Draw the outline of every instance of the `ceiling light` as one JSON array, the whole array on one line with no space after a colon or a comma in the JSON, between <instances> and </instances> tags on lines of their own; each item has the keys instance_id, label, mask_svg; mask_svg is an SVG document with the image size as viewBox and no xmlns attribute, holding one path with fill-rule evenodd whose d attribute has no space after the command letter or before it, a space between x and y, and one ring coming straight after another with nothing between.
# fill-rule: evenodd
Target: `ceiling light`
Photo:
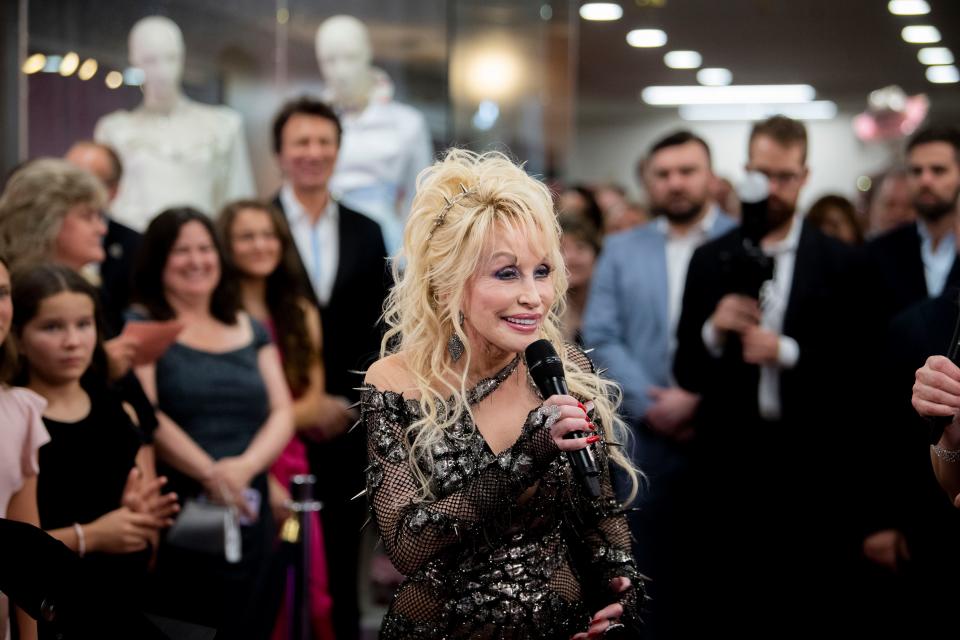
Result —
<instances>
[{"instance_id":1,"label":"ceiling light","mask_svg":"<svg viewBox=\"0 0 960 640\"><path fill-rule=\"evenodd\" d=\"M105 78L105 83L108 88L113 89L117 89L122 85L123 81L123 75L119 72L114 70L108 73Z\"/></svg>"},{"instance_id":2,"label":"ceiling light","mask_svg":"<svg viewBox=\"0 0 960 640\"><path fill-rule=\"evenodd\" d=\"M641 48L651 48L660 47L666 44L667 40L667 35L664 31L657 29L637 29L629 32L626 37L627 43L631 46Z\"/></svg>"},{"instance_id":3,"label":"ceiling light","mask_svg":"<svg viewBox=\"0 0 960 640\"><path fill-rule=\"evenodd\" d=\"M77 69L79 67L80 61L78 54L71 51L63 57L59 66L59 74L62 76L67 77L73 74Z\"/></svg>"},{"instance_id":4,"label":"ceiling light","mask_svg":"<svg viewBox=\"0 0 960 640\"><path fill-rule=\"evenodd\" d=\"M648 104L659 106L669 106L687 104L769 104L806 103L814 100L816 92L812 85L735 85L715 87L707 86L653 86L645 88L641 93L642 100Z\"/></svg>"},{"instance_id":5,"label":"ceiling light","mask_svg":"<svg viewBox=\"0 0 960 640\"><path fill-rule=\"evenodd\" d=\"M690 50L675 50L667 53L664 57L664 62L669 68L678 69L694 69L699 67L702 63L702 57L698 52Z\"/></svg>"},{"instance_id":6,"label":"ceiling light","mask_svg":"<svg viewBox=\"0 0 960 640\"><path fill-rule=\"evenodd\" d=\"M46 56L41 53L35 53L28 57L24 62L22 68L23 73L30 75L30 74L34 74L44 69L46 62Z\"/></svg>"},{"instance_id":7,"label":"ceiling light","mask_svg":"<svg viewBox=\"0 0 960 640\"><path fill-rule=\"evenodd\" d=\"M928 47L918 50L918 60L925 65L948 65L954 63L954 57L950 49L945 47Z\"/></svg>"},{"instance_id":8,"label":"ceiling light","mask_svg":"<svg viewBox=\"0 0 960 640\"><path fill-rule=\"evenodd\" d=\"M888 3L888 9L892 14L904 16L923 15L930 13L930 5L924 0L891 0Z\"/></svg>"},{"instance_id":9,"label":"ceiling light","mask_svg":"<svg viewBox=\"0 0 960 640\"><path fill-rule=\"evenodd\" d=\"M690 121L755 121L762 120L778 114L799 120L828 120L834 118L837 113L837 105L831 101L816 101L803 104L744 104L682 105L679 109L679 114L682 119Z\"/></svg>"},{"instance_id":10,"label":"ceiling light","mask_svg":"<svg viewBox=\"0 0 960 640\"><path fill-rule=\"evenodd\" d=\"M78 77L83 81L90 80L96 73L98 69L98 64L96 60L92 58L87 58L80 66L78 73Z\"/></svg>"},{"instance_id":11,"label":"ceiling light","mask_svg":"<svg viewBox=\"0 0 960 640\"><path fill-rule=\"evenodd\" d=\"M929 25L914 25L902 28L902 37L904 41L914 44L924 44L940 42L941 38L940 32L934 27Z\"/></svg>"},{"instance_id":12,"label":"ceiling light","mask_svg":"<svg viewBox=\"0 0 960 640\"><path fill-rule=\"evenodd\" d=\"M929 66L926 71L926 79L932 83L942 84L957 83L960 79L960 71L956 66L950 65L940 65L938 66Z\"/></svg>"},{"instance_id":13,"label":"ceiling light","mask_svg":"<svg viewBox=\"0 0 960 640\"><path fill-rule=\"evenodd\" d=\"M731 84L732 80L732 74L730 70L723 68L703 68L698 71L696 76L699 83L706 86L725 86Z\"/></svg>"},{"instance_id":14,"label":"ceiling light","mask_svg":"<svg viewBox=\"0 0 960 640\"><path fill-rule=\"evenodd\" d=\"M619 4L607 2L592 2L584 4L580 7L579 14L582 19L592 21L614 21L619 19L623 16L623 11Z\"/></svg>"}]
</instances>

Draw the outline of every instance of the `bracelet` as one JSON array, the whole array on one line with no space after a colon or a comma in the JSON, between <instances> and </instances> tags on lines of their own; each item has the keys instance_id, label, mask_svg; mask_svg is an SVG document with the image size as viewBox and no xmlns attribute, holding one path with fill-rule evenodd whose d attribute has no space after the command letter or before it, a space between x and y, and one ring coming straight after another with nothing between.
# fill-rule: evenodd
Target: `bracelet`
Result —
<instances>
[{"instance_id":1,"label":"bracelet","mask_svg":"<svg viewBox=\"0 0 960 640\"><path fill-rule=\"evenodd\" d=\"M950 450L943 448L938 444L933 446L933 450L938 459L942 460L949 463L960 462L960 450Z\"/></svg>"},{"instance_id":2,"label":"bracelet","mask_svg":"<svg viewBox=\"0 0 960 640\"><path fill-rule=\"evenodd\" d=\"M73 527L77 538L78 544L78 548L77 552L79 557L82 558L85 556L86 550L86 544L85 535L82 528L80 524L74 522Z\"/></svg>"}]
</instances>

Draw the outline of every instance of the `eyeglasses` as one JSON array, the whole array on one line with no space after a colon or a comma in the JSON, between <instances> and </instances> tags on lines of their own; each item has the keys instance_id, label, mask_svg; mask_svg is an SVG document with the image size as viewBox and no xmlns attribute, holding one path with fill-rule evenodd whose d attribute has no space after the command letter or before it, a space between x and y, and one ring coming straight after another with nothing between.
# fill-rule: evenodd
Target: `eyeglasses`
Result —
<instances>
[{"instance_id":1,"label":"eyeglasses","mask_svg":"<svg viewBox=\"0 0 960 640\"><path fill-rule=\"evenodd\" d=\"M106 223L106 214L101 210L92 206L87 206L83 207L79 207L68 210L67 215L70 215L81 221L89 224L100 223Z\"/></svg>"},{"instance_id":2,"label":"eyeglasses","mask_svg":"<svg viewBox=\"0 0 960 640\"><path fill-rule=\"evenodd\" d=\"M762 174L769 182L784 185L789 185L801 179L802 174L797 172L790 172L786 171L782 172L778 172L752 168L750 170Z\"/></svg>"}]
</instances>

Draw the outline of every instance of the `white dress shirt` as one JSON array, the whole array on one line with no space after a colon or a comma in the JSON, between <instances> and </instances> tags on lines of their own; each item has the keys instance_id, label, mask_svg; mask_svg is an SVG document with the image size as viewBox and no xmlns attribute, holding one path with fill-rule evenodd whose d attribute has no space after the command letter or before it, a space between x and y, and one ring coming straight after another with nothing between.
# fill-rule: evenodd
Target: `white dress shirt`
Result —
<instances>
[{"instance_id":1,"label":"white dress shirt","mask_svg":"<svg viewBox=\"0 0 960 640\"><path fill-rule=\"evenodd\" d=\"M292 188L287 182L280 189L279 197L295 243L316 295L322 306L329 302L336 275L339 256L339 204L331 197L323 214L314 223L296 197Z\"/></svg>"},{"instance_id":2,"label":"white dress shirt","mask_svg":"<svg viewBox=\"0 0 960 640\"><path fill-rule=\"evenodd\" d=\"M657 229L665 234L665 243L668 301L668 324L670 333L669 356L672 363L676 351L677 341L676 335L688 267L694 251L707 240L708 234L719 214L719 208L714 204L699 222L682 235L672 233L667 219L662 216L656 219Z\"/></svg>"},{"instance_id":3,"label":"white dress shirt","mask_svg":"<svg viewBox=\"0 0 960 640\"><path fill-rule=\"evenodd\" d=\"M945 237L940 240L936 249L933 248L933 240L927 225L922 219L917 219L917 227L921 240L921 254L928 294L931 298L938 296L942 293L956 256L956 245L953 232L948 233Z\"/></svg>"},{"instance_id":4,"label":"white dress shirt","mask_svg":"<svg viewBox=\"0 0 960 640\"><path fill-rule=\"evenodd\" d=\"M797 249L803 225L802 219L795 215L785 239L761 248L764 253L774 258L774 277L762 285L760 293L761 327L779 335L777 364L761 366L758 390L758 405L760 416L768 420L778 420L781 416L781 408L779 384L781 370L795 367L800 357L800 348L795 339L782 334L784 317L787 307L791 290ZM715 357L721 357L725 335L717 333L709 317L702 330L702 339L709 353Z\"/></svg>"}]
</instances>

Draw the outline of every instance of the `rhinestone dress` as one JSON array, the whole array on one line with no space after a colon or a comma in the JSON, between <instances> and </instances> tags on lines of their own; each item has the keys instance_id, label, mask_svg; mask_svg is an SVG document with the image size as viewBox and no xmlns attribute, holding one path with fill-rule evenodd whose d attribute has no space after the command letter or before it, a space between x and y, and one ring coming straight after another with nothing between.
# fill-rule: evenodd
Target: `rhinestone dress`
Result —
<instances>
[{"instance_id":1,"label":"rhinestone dress","mask_svg":"<svg viewBox=\"0 0 960 640\"><path fill-rule=\"evenodd\" d=\"M383 622L381 640L538 639L569 638L571 634L587 630L592 614L618 599L624 606L622 637L639 638L638 603L643 601L643 588L630 553L630 537L622 511L612 494L604 440L592 446L603 469L604 496L593 500L581 493L569 464L549 436L548 411L541 406L528 414L517 442L496 456L467 415L460 418L433 449L432 500L425 501L417 496L417 482L409 467L405 429L421 415L418 402L368 385L362 390L362 417L368 429L367 493L386 551L397 568L408 578L399 588ZM482 381L468 393L469 403L476 404L499 387L516 369L520 356L495 375ZM629 577L634 586L619 595L611 592L608 581L617 576ZM568 345L568 355L583 368L593 367L581 350ZM527 501L517 500L532 487L536 487Z\"/></svg>"}]
</instances>

